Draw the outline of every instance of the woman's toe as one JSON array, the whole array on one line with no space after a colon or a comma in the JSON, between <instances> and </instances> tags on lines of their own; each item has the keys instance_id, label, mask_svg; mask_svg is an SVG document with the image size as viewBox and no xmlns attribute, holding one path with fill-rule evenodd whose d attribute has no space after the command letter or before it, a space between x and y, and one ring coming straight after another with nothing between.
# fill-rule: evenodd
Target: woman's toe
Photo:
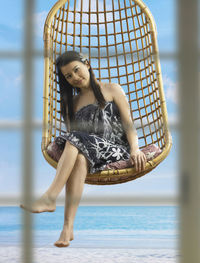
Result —
<instances>
[{"instance_id":1,"label":"woman's toe","mask_svg":"<svg viewBox=\"0 0 200 263\"><path fill-rule=\"evenodd\" d=\"M58 241L54 243L55 246L60 247L66 247L70 245L70 244L71 243L62 241Z\"/></svg>"},{"instance_id":2,"label":"woman's toe","mask_svg":"<svg viewBox=\"0 0 200 263\"><path fill-rule=\"evenodd\" d=\"M68 242L63 242L63 246L66 247L70 245L70 243Z\"/></svg>"},{"instance_id":3,"label":"woman's toe","mask_svg":"<svg viewBox=\"0 0 200 263\"><path fill-rule=\"evenodd\" d=\"M61 244L62 243L58 241L54 243L54 245L59 247Z\"/></svg>"}]
</instances>

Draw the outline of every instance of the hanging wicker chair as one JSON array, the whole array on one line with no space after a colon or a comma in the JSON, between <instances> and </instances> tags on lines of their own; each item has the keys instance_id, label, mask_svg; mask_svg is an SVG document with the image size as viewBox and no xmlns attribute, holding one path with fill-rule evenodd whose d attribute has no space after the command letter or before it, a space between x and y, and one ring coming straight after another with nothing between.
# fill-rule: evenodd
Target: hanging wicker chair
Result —
<instances>
[{"instance_id":1,"label":"hanging wicker chair","mask_svg":"<svg viewBox=\"0 0 200 263\"><path fill-rule=\"evenodd\" d=\"M125 169L113 170L107 170L92 174L88 174L84 183L93 184L115 184L130 181L142 176L154 169L161 161L165 159L169 152L172 144L171 136L168 128L166 104L165 100L159 59L158 54L157 36L155 23L149 10L143 2L139 0L113 0L109 1L89 0L59 0L50 11L46 19L44 27L44 49L45 63L44 82L43 115L42 151L45 158L49 164L56 168L58 163L50 157L47 152L47 147L57 136L65 133L65 126L60 114L60 97L55 65L56 58L62 53L67 50L75 50L87 55L98 81L112 82L119 83L126 93L130 106L130 108L138 136L140 149L144 149L148 145L155 144L162 150L161 154L152 160L147 162L145 170L139 173L135 171L135 167Z\"/></svg>"}]
</instances>

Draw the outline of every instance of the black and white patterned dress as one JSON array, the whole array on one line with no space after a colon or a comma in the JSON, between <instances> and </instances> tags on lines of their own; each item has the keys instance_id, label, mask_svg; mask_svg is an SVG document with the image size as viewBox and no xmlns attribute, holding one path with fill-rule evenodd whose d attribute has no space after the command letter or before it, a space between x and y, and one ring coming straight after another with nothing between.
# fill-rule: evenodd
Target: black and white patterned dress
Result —
<instances>
[{"instance_id":1,"label":"black and white patterned dress","mask_svg":"<svg viewBox=\"0 0 200 263\"><path fill-rule=\"evenodd\" d=\"M107 101L104 110L100 108L97 102L94 104L89 104L83 107L75 113L75 128L71 131L63 135L56 137L55 141L57 145L63 149L67 140L72 144L77 147L82 154L88 159L89 163L89 173L95 173L99 171L104 170L107 164L121 160L126 160L130 158L130 149L128 141L124 130L122 125L119 111L117 106L114 101Z\"/></svg>"}]
</instances>

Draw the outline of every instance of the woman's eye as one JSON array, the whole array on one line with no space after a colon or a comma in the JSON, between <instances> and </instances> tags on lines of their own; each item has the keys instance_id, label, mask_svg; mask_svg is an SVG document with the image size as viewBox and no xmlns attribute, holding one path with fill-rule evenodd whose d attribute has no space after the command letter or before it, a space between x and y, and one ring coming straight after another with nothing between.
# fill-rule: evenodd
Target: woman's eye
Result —
<instances>
[{"instance_id":1,"label":"woman's eye","mask_svg":"<svg viewBox=\"0 0 200 263\"><path fill-rule=\"evenodd\" d=\"M67 79L71 78L71 75L67 75L69 76L66 76L66 80Z\"/></svg>"},{"instance_id":2,"label":"woman's eye","mask_svg":"<svg viewBox=\"0 0 200 263\"><path fill-rule=\"evenodd\" d=\"M75 71L76 72L80 69L78 68L76 68Z\"/></svg>"}]
</instances>

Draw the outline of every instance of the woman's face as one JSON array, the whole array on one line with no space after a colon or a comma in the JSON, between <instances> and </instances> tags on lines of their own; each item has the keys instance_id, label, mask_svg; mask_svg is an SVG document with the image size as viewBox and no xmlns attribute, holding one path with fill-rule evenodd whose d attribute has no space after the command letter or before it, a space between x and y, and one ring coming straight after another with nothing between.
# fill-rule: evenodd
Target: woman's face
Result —
<instances>
[{"instance_id":1,"label":"woman's face","mask_svg":"<svg viewBox=\"0 0 200 263\"><path fill-rule=\"evenodd\" d=\"M89 68L90 68L88 64L84 64L81 62L77 61L73 61L66 65L61 67L61 71L62 73L65 77L69 84L73 86L73 87L82 88L89 88L90 84L90 77Z\"/></svg>"}]
</instances>

